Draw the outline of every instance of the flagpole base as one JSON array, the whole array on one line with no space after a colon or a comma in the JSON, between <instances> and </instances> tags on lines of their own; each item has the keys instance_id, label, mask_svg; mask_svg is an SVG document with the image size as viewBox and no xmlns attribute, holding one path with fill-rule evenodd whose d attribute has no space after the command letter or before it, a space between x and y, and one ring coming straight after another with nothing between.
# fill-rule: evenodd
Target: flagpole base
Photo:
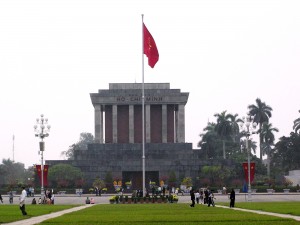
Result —
<instances>
[{"instance_id":1,"label":"flagpole base","mask_svg":"<svg viewBox=\"0 0 300 225\"><path fill-rule=\"evenodd\" d=\"M247 198L248 202L250 202L252 201L252 195L251 190L252 189L248 190L248 200Z\"/></svg>"}]
</instances>

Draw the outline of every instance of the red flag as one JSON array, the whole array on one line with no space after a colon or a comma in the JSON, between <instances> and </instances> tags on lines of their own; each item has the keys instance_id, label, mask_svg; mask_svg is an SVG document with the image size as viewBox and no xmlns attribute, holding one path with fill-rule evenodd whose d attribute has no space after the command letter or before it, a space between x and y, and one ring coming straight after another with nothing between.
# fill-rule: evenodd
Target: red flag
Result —
<instances>
[{"instance_id":1,"label":"red flag","mask_svg":"<svg viewBox=\"0 0 300 225\"><path fill-rule=\"evenodd\" d=\"M48 177L47 179L48 173L48 165L44 165L43 176L43 184L44 186L48 186ZM41 170L41 165L36 165L36 168L38 176L41 182L41 172L42 168Z\"/></svg>"},{"instance_id":2,"label":"red flag","mask_svg":"<svg viewBox=\"0 0 300 225\"><path fill-rule=\"evenodd\" d=\"M255 164L256 163L252 162L250 164L250 182L252 182L254 178L255 170ZM245 179L248 183L249 180L248 177L248 164L249 163L245 162L243 164Z\"/></svg>"},{"instance_id":3,"label":"red flag","mask_svg":"<svg viewBox=\"0 0 300 225\"><path fill-rule=\"evenodd\" d=\"M153 68L157 62L159 58L159 55L157 47L155 42L152 36L145 25L144 23L143 25L144 43L144 53L148 58L148 65Z\"/></svg>"},{"instance_id":4,"label":"red flag","mask_svg":"<svg viewBox=\"0 0 300 225\"><path fill-rule=\"evenodd\" d=\"M41 180L41 165L35 165L39 179Z\"/></svg>"},{"instance_id":5,"label":"red flag","mask_svg":"<svg viewBox=\"0 0 300 225\"><path fill-rule=\"evenodd\" d=\"M48 186L48 168L49 166L48 165L44 165L43 175L43 179L44 181L43 180L44 186Z\"/></svg>"}]
</instances>

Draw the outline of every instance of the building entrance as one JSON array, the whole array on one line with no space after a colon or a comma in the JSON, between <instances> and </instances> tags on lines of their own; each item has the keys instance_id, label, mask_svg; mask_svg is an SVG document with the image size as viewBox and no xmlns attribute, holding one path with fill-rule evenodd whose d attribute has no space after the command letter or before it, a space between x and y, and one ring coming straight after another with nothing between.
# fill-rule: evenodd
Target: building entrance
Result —
<instances>
[{"instance_id":1,"label":"building entrance","mask_svg":"<svg viewBox=\"0 0 300 225\"><path fill-rule=\"evenodd\" d=\"M130 181L132 182L132 190L142 190L143 188L143 182L142 171L123 171L122 173L122 177L123 183ZM145 188L149 191L150 191L150 187L149 185L150 181L153 182L153 181L157 183L155 184L158 185L159 183L159 172L157 171L146 171L145 174Z\"/></svg>"}]
</instances>

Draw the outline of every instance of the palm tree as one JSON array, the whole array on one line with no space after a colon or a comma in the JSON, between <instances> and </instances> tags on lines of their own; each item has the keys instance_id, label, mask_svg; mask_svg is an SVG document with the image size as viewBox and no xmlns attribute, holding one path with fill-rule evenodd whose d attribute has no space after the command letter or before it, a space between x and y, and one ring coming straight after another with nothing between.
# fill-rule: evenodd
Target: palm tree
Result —
<instances>
[{"instance_id":1,"label":"palm tree","mask_svg":"<svg viewBox=\"0 0 300 225\"><path fill-rule=\"evenodd\" d=\"M263 122L269 122L269 118L273 115L271 113L272 109L271 107L267 105L258 98L256 100L256 105L253 104L248 106L249 111L250 115L254 116L254 122L256 122L259 126L259 130L261 130ZM261 133L261 131L259 134L260 158L262 161L262 149L263 137Z\"/></svg>"},{"instance_id":2,"label":"palm tree","mask_svg":"<svg viewBox=\"0 0 300 225\"><path fill-rule=\"evenodd\" d=\"M230 114L226 114L226 111L224 111L220 114L216 114L213 116L217 117L217 123L215 127L215 130L222 140L223 148L223 158L226 159L225 148L225 140L229 138L233 131L232 124L232 117L234 117Z\"/></svg>"},{"instance_id":3,"label":"palm tree","mask_svg":"<svg viewBox=\"0 0 300 225\"><path fill-rule=\"evenodd\" d=\"M248 141L248 142L250 153L250 155L252 151L255 155L256 153L257 145L256 141L253 141L251 137ZM247 147L246 141L248 140L244 139L241 139L240 143L241 145L241 151L245 153L246 155L247 153L246 145Z\"/></svg>"},{"instance_id":4,"label":"palm tree","mask_svg":"<svg viewBox=\"0 0 300 225\"><path fill-rule=\"evenodd\" d=\"M270 176L270 166L272 151L272 146L274 146L274 142L275 138L274 133L280 131L276 128L271 126L273 125L270 123L264 122L266 123L263 123L260 133L262 135L262 139L263 141L261 151L263 155L267 154L267 174L269 178Z\"/></svg>"},{"instance_id":5,"label":"palm tree","mask_svg":"<svg viewBox=\"0 0 300 225\"><path fill-rule=\"evenodd\" d=\"M216 153L218 142L218 137L216 132L215 129L216 124L214 123L208 122L207 126L202 130L206 133L202 133L200 134L201 140L198 144L198 147L200 147L202 151L203 150L205 155L205 159L217 157L217 151Z\"/></svg>"},{"instance_id":6,"label":"palm tree","mask_svg":"<svg viewBox=\"0 0 300 225\"><path fill-rule=\"evenodd\" d=\"M240 140L239 124L241 122L243 122L243 120L239 118L237 118L238 116L238 114L234 114L236 115L232 115L230 119L231 119L232 133L233 137L233 141L236 142L239 140Z\"/></svg>"},{"instance_id":7,"label":"palm tree","mask_svg":"<svg viewBox=\"0 0 300 225\"><path fill-rule=\"evenodd\" d=\"M296 131L294 132L300 134L300 118L296 118L298 119L294 120L293 130ZM300 114L300 109L299 112Z\"/></svg>"}]
</instances>

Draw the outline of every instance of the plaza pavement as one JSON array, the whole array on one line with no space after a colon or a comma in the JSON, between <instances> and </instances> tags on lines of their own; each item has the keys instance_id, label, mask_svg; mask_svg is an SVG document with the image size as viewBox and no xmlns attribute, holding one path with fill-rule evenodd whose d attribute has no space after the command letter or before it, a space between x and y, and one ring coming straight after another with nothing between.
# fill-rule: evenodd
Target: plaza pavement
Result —
<instances>
[{"instance_id":1,"label":"plaza pavement","mask_svg":"<svg viewBox=\"0 0 300 225\"><path fill-rule=\"evenodd\" d=\"M20 221L13 222L6 224L13 225L31 225L36 224L48 219L57 217L65 214L83 209L88 207L92 207L94 205L86 205L85 202L86 197L93 198L95 199L95 204L109 204L109 198L113 195L101 195L103 196L87 195L78 196L76 195L69 194L65 195L55 195L55 204L76 205L82 205L80 206L58 212L31 218ZM251 202L269 202L276 201L278 202L283 201L287 202L298 201L300 202L300 193L276 193L272 194L262 193L256 193L251 195ZM238 210L257 213L260 214L276 216L284 218L291 218L300 221L300 216L296 216L284 214L271 213L267 212L253 210L249 210L237 208L232 208L232 210ZM228 195L215 194L215 202L217 207L222 207L229 208L226 206L218 206L218 202L229 202ZM238 202L243 202L248 201L248 194L236 194L236 203L238 206ZM178 203L185 203L187 204L191 202L189 195L179 195L179 199ZM8 200L8 196L3 195L4 204L9 204ZM33 197L29 197L25 200L27 205L31 203ZM18 196L15 196L13 204L18 205ZM38 199L39 195L34 198Z\"/></svg>"}]
</instances>

